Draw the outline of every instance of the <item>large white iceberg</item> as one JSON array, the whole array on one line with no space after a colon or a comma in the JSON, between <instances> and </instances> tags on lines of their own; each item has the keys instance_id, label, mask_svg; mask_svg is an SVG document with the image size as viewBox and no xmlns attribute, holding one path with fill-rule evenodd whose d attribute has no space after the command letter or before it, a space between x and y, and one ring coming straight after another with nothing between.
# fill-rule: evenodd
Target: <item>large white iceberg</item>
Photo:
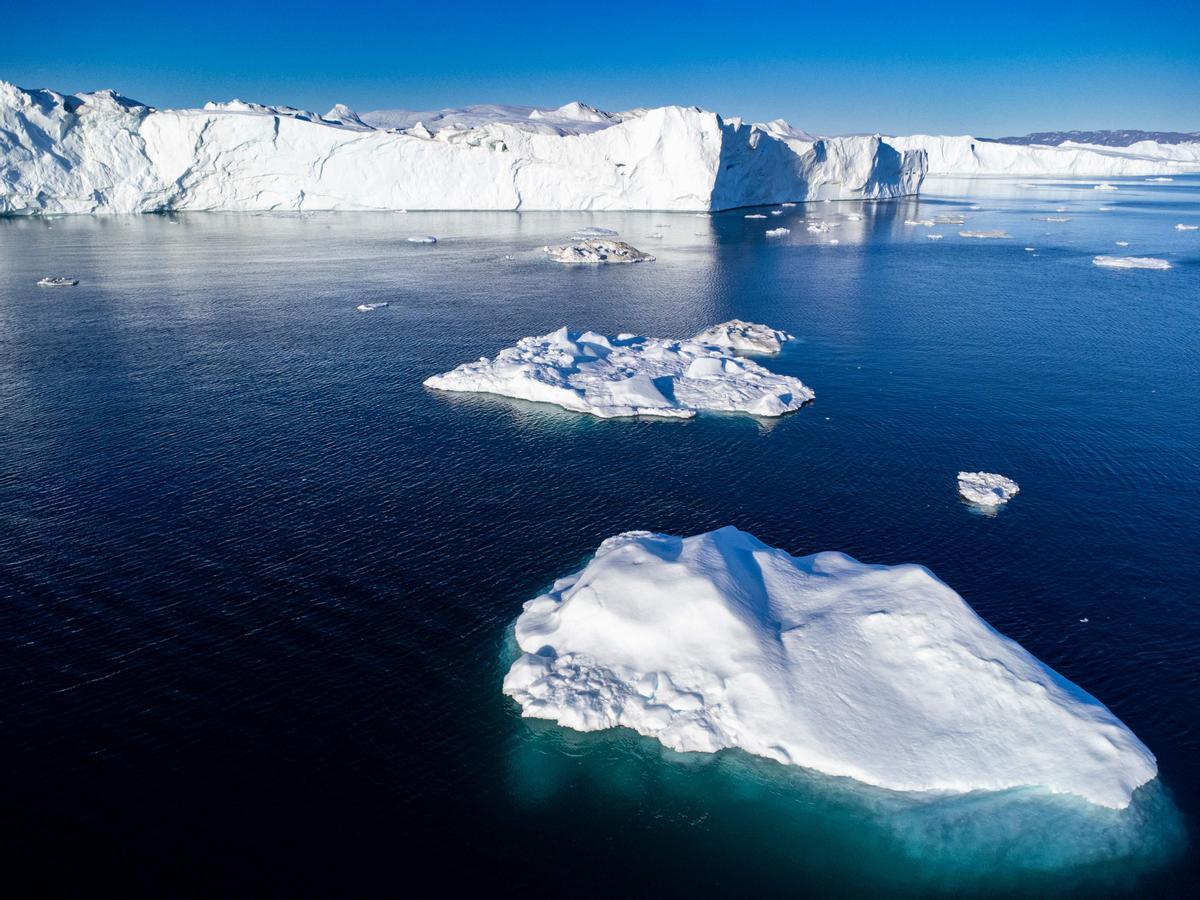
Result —
<instances>
[{"instance_id":1,"label":"large white iceberg","mask_svg":"<svg viewBox=\"0 0 1200 900\"><path fill-rule=\"evenodd\" d=\"M706 210L820 199L888 199L917 193L925 170L924 152L899 153L876 135L815 139L779 125L756 126L691 107L673 106L608 115L582 106L544 111L496 107L414 121L398 117L360 117L341 105L323 116L301 110L233 101L199 109L157 110L107 91L67 95L46 90L28 91L0 81L0 213L129 213L171 210L397 210L403 209Z\"/></svg>"},{"instance_id":2,"label":"large white iceberg","mask_svg":"<svg viewBox=\"0 0 1200 900\"><path fill-rule=\"evenodd\" d=\"M780 331L767 336L768 329L734 321L712 330L712 339L669 340L624 334L612 338L591 332L575 333L563 328L544 336L522 338L516 346L503 350L493 359L484 358L424 380L427 387L444 391L490 393L525 400L550 403L603 418L641 416L688 418L703 410L738 412L770 418L796 410L816 395L797 378L773 373L753 361L733 354L735 344L763 346L788 337Z\"/></svg>"},{"instance_id":3,"label":"large white iceberg","mask_svg":"<svg viewBox=\"0 0 1200 900\"><path fill-rule=\"evenodd\" d=\"M910 135L884 137L887 143L903 151L926 151L929 175L987 175L1085 177L1112 177L1158 175L1177 173L1200 172L1200 142L1166 143L1154 141L1143 141L1120 147L1065 142L1057 145L1008 143L963 136Z\"/></svg>"},{"instance_id":4,"label":"large white iceberg","mask_svg":"<svg viewBox=\"0 0 1200 900\"><path fill-rule=\"evenodd\" d=\"M548 719L582 732L626 726L679 751L713 752L735 746L756 755L899 791L962 792L1031 788L1076 795L1104 807L1126 808L1135 789L1157 776L1155 757L1104 705L986 624L956 593L923 567L867 565L835 551L796 558L731 527L688 538L634 531L608 539L581 571L557 581L548 592L526 603L514 627L521 655L511 666L502 686L527 716Z\"/></svg>"},{"instance_id":5,"label":"large white iceberg","mask_svg":"<svg viewBox=\"0 0 1200 900\"><path fill-rule=\"evenodd\" d=\"M545 251L555 262L573 264L630 263L656 260L654 256L642 251L623 241L604 239L586 239L573 244L543 247Z\"/></svg>"}]
</instances>

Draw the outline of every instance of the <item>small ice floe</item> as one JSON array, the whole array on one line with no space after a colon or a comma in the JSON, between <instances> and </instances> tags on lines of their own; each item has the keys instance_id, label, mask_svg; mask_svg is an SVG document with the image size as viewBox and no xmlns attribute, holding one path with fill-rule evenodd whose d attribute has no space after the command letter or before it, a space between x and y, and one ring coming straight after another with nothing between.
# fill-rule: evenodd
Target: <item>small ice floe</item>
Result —
<instances>
[{"instance_id":1,"label":"small ice floe","mask_svg":"<svg viewBox=\"0 0 1200 900\"><path fill-rule=\"evenodd\" d=\"M652 233L645 236L649 239L662 239L663 235L660 233Z\"/></svg>"},{"instance_id":2,"label":"small ice floe","mask_svg":"<svg viewBox=\"0 0 1200 900\"><path fill-rule=\"evenodd\" d=\"M1125 247L1129 246L1129 242L1127 241L1116 241L1115 244L1117 246Z\"/></svg>"},{"instance_id":3,"label":"small ice floe","mask_svg":"<svg viewBox=\"0 0 1200 900\"><path fill-rule=\"evenodd\" d=\"M973 211L977 211L982 209L981 205L975 204L974 204L970 206L969 205L968 209Z\"/></svg>"},{"instance_id":4,"label":"small ice floe","mask_svg":"<svg viewBox=\"0 0 1200 900\"><path fill-rule=\"evenodd\" d=\"M1019 492L1019 486L1012 480L999 474L982 472L959 472L957 480L959 494L967 501L982 507L995 507L1007 502Z\"/></svg>"},{"instance_id":5,"label":"small ice floe","mask_svg":"<svg viewBox=\"0 0 1200 900\"><path fill-rule=\"evenodd\" d=\"M833 238L834 239L830 239L826 242L830 245L837 245L840 243L839 239Z\"/></svg>"},{"instance_id":6,"label":"small ice floe","mask_svg":"<svg viewBox=\"0 0 1200 900\"><path fill-rule=\"evenodd\" d=\"M939 240L943 239L944 235L940 233L930 233L926 235L927 239L932 240Z\"/></svg>"},{"instance_id":7,"label":"small ice floe","mask_svg":"<svg viewBox=\"0 0 1200 900\"><path fill-rule=\"evenodd\" d=\"M709 328L695 335L692 340L708 345L741 353L766 354L776 354L780 352L784 343L794 340L794 336L784 331L775 329L765 325L734 319Z\"/></svg>"},{"instance_id":8,"label":"small ice floe","mask_svg":"<svg viewBox=\"0 0 1200 900\"><path fill-rule=\"evenodd\" d=\"M64 276L56 275L44 277L37 282L37 285L43 287L57 287L74 286L78 284L78 279L72 279Z\"/></svg>"},{"instance_id":9,"label":"small ice floe","mask_svg":"<svg viewBox=\"0 0 1200 900\"><path fill-rule=\"evenodd\" d=\"M1131 269L1144 269L1163 270L1170 269L1171 265L1167 260L1148 257L1119 257L1104 255L1099 255L1094 257L1092 261L1094 265L1105 267Z\"/></svg>"},{"instance_id":10,"label":"small ice floe","mask_svg":"<svg viewBox=\"0 0 1200 900\"><path fill-rule=\"evenodd\" d=\"M619 235L618 231L613 229L596 226L589 226L573 232L573 237L582 239L591 238L596 238L615 237Z\"/></svg>"},{"instance_id":11,"label":"small ice floe","mask_svg":"<svg viewBox=\"0 0 1200 900\"><path fill-rule=\"evenodd\" d=\"M357 311L364 312L371 312L380 309L385 308L389 306L389 302L375 302L373 303L366 303L360 304L356 307Z\"/></svg>"},{"instance_id":12,"label":"small ice floe","mask_svg":"<svg viewBox=\"0 0 1200 900\"><path fill-rule=\"evenodd\" d=\"M850 213L845 215L846 221L862 221L864 217L863 215L856 213Z\"/></svg>"},{"instance_id":13,"label":"small ice floe","mask_svg":"<svg viewBox=\"0 0 1200 900\"><path fill-rule=\"evenodd\" d=\"M1169 177L1151 177L1144 180L1148 183L1168 183L1173 181L1173 178Z\"/></svg>"},{"instance_id":14,"label":"small ice floe","mask_svg":"<svg viewBox=\"0 0 1200 900\"><path fill-rule=\"evenodd\" d=\"M1110 183L1106 182L1102 182L1093 186L1093 189L1099 191L1115 191L1119 189Z\"/></svg>"},{"instance_id":15,"label":"small ice floe","mask_svg":"<svg viewBox=\"0 0 1200 900\"><path fill-rule=\"evenodd\" d=\"M1098 211L1106 212L1115 211L1118 209L1116 207L1108 206L1099 206Z\"/></svg>"},{"instance_id":16,"label":"small ice floe","mask_svg":"<svg viewBox=\"0 0 1200 900\"><path fill-rule=\"evenodd\" d=\"M768 217L764 214L748 214L743 217L749 219L765 219Z\"/></svg>"},{"instance_id":17,"label":"small ice floe","mask_svg":"<svg viewBox=\"0 0 1200 900\"><path fill-rule=\"evenodd\" d=\"M438 240L435 236L429 235L416 235L406 238L407 242L422 244L435 244Z\"/></svg>"},{"instance_id":18,"label":"small ice floe","mask_svg":"<svg viewBox=\"0 0 1200 900\"><path fill-rule=\"evenodd\" d=\"M1071 221L1071 217L1067 216L1040 216L1038 217L1033 217L1032 221L1040 221L1052 223L1063 223Z\"/></svg>"},{"instance_id":19,"label":"small ice floe","mask_svg":"<svg viewBox=\"0 0 1200 900\"><path fill-rule=\"evenodd\" d=\"M788 208L795 207L797 204L793 202L785 202L780 204L781 207Z\"/></svg>"},{"instance_id":20,"label":"small ice floe","mask_svg":"<svg viewBox=\"0 0 1200 900\"><path fill-rule=\"evenodd\" d=\"M1024 251L1029 252L1033 252L1037 249L1035 247L1027 246L1028 247L1024 247Z\"/></svg>"},{"instance_id":21,"label":"small ice floe","mask_svg":"<svg viewBox=\"0 0 1200 900\"><path fill-rule=\"evenodd\" d=\"M1200 225L1180 223L1175 225L1175 229L1179 231L1195 231L1200 229Z\"/></svg>"},{"instance_id":22,"label":"small ice floe","mask_svg":"<svg viewBox=\"0 0 1200 900\"><path fill-rule=\"evenodd\" d=\"M790 229L785 227L781 227L773 229L768 229L765 233L765 237L782 237L790 234Z\"/></svg>"},{"instance_id":23,"label":"small ice floe","mask_svg":"<svg viewBox=\"0 0 1200 900\"><path fill-rule=\"evenodd\" d=\"M971 231L959 231L959 237L981 239L1010 239L1011 235L1004 231L1000 230L985 230Z\"/></svg>"},{"instance_id":24,"label":"small ice floe","mask_svg":"<svg viewBox=\"0 0 1200 900\"><path fill-rule=\"evenodd\" d=\"M774 216L778 216L782 215L782 209L778 209L776 210L772 210L770 211L770 215Z\"/></svg>"},{"instance_id":25,"label":"small ice floe","mask_svg":"<svg viewBox=\"0 0 1200 900\"><path fill-rule=\"evenodd\" d=\"M711 214L704 212L699 212L694 214L694 217L705 218L711 218Z\"/></svg>"},{"instance_id":26,"label":"small ice floe","mask_svg":"<svg viewBox=\"0 0 1200 900\"><path fill-rule=\"evenodd\" d=\"M544 251L555 261L561 263L580 263L587 264L610 263L630 263L646 261L654 261L655 257L638 249L623 241L588 239L575 244L544 247Z\"/></svg>"},{"instance_id":27,"label":"small ice floe","mask_svg":"<svg viewBox=\"0 0 1200 900\"><path fill-rule=\"evenodd\" d=\"M838 224L824 221L818 221L807 225L806 230L810 233L816 234L827 233Z\"/></svg>"},{"instance_id":28,"label":"small ice floe","mask_svg":"<svg viewBox=\"0 0 1200 900\"><path fill-rule=\"evenodd\" d=\"M944 215L934 217L933 224L938 225L961 225L965 224L966 218L961 215Z\"/></svg>"},{"instance_id":29,"label":"small ice floe","mask_svg":"<svg viewBox=\"0 0 1200 900\"><path fill-rule=\"evenodd\" d=\"M523 400L550 403L571 411L607 418L642 416L688 419L703 411L739 412L754 416L775 417L797 410L815 396L798 378L773 373L753 360L737 355L730 343L742 341L771 349L789 336L760 325L730 321L691 339L661 339L622 334L613 337L591 332L569 332L565 327L544 336L522 338L515 346L502 350L492 359L482 358L425 380L424 385L435 390L497 394Z\"/></svg>"},{"instance_id":30,"label":"small ice floe","mask_svg":"<svg viewBox=\"0 0 1200 900\"><path fill-rule=\"evenodd\" d=\"M1085 624L1089 622L1089 618L1088 617L1084 617L1080 619L1079 620L1080 623L1085 623ZM1169 180L1171 179L1167 179L1165 180Z\"/></svg>"},{"instance_id":31,"label":"small ice floe","mask_svg":"<svg viewBox=\"0 0 1200 900\"><path fill-rule=\"evenodd\" d=\"M904 221L904 225L911 226L932 227L936 224L933 219L920 219L916 220L912 219L907 219Z\"/></svg>"},{"instance_id":32,"label":"small ice floe","mask_svg":"<svg viewBox=\"0 0 1200 900\"><path fill-rule=\"evenodd\" d=\"M1066 207L1056 207L1054 211L1057 213L1062 213L1067 212L1068 208Z\"/></svg>"}]
</instances>

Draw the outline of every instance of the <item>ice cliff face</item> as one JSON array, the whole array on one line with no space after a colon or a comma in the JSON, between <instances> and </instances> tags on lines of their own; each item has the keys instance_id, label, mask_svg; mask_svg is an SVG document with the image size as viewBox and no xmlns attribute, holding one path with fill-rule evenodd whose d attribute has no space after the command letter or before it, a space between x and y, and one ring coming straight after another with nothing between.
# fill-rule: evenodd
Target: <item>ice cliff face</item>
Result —
<instances>
[{"instance_id":1,"label":"ice cliff face","mask_svg":"<svg viewBox=\"0 0 1200 900\"><path fill-rule=\"evenodd\" d=\"M1200 143L1166 143L1143 141L1121 147L1065 142L1055 145L1017 144L978 139L970 136L944 136L915 135L886 138L887 144L899 151L924 150L927 154L929 175L996 175L1109 177L1166 175L1200 172Z\"/></svg>"},{"instance_id":2,"label":"ice cliff face","mask_svg":"<svg viewBox=\"0 0 1200 900\"><path fill-rule=\"evenodd\" d=\"M926 169L923 151L900 152L876 137L813 139L778 124L752 126L694 108L669 107L609 115L575 103L553 111L498 109L463 116L444 115L429 124L394 114L390 121L404 129L380 130L385 114L361 117L341 105L323 116L301 110L235 101L194 110L157 110L107 92L68 96L49 91L27 91L0 81L0 213L126 213L174 210L605 209L709 210L756 204L819 199L884 199L917 193Z\"/></svg>"}]
</instances>

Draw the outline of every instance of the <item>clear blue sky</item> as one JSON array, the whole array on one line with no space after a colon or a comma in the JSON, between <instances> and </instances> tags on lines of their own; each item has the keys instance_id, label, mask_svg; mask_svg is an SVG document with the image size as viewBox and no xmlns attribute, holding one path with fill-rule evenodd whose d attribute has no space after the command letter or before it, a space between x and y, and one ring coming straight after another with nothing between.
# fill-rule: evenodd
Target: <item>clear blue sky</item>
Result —
<instances>
[{"instance_id":1,"label":"clear blue sky","mask_svg":"<svg viewBox=\"0 0 1200 900\"><path fill-rule=\"evenodd\" d=\"M575 98L608 109L680 103L759 120L778 117L822 134L865 131L1000 134L1071 128L1200 129L1200 2L1091 3L941 2L782 3L490 2L371 3L349 0L340 2L144 3L52 2L30 23L30 3L1 0L10 29L0 50L0 77L24 86L76 91L108 87L155 106L189 106L232 97L323 110L340 101L362 111L392 107L424 109L490 101L555 106Z\"/></svg>"}]
</instances>

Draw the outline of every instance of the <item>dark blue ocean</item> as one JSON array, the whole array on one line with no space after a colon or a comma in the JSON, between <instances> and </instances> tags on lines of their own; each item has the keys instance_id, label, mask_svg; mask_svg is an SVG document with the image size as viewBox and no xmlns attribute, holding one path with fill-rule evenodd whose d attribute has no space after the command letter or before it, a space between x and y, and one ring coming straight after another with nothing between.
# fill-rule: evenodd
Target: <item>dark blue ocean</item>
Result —
<instances>
[{"instance_id":1,"label":"dark blue ocean","mask_svg":"<svg viewBox=\"0 0 1200 900\"><path fill-rule=\"evenodd\" d=\"M1113 193L1065 182L935 181L920 202L800 205L763 221L725 214L420 213L29 218L0 220L0 850L5 880L46 894L350 896L413 893L428 883L497 895L1186 895L1200 877L1200 666L1200 233L1173 226L1200 222L1200 178L1157 184L1125 179ZM926 564L990 623L1107 704L1157 755L1161 773L1124 812L974 796L920 802L731 753L679 756L631 733L579 734L524 720L500 690L511 624L525 599L582 564L603 538L633 528L689 535L731 523L797 555L836 548L869 562ZM800 338L767 367L803 378L817 400L779 421L709 414L687 422L595 420L537 404L426 391L421 379L556 327L684 337L733 316L766 323ZM615 228L656 263L573 269L549 263L539 249L588 224ZM998 471L1019 481L1021 494L992 518L972 512L954 493L959 469ZM1095 253L1165 257L1170 271L1116 271L1091 265ZM81 279L74 289L36 288L52 272ZM962 230L1005 229L1012 239L962 239ZM905 225L960 213L966 225ZM817 218L841 222L825 235L805 230ZM434 246L406 243L410 234L437 234ZM391 306L365 315L356 304L385 301Z\"/></svg>"}]
</instances>

